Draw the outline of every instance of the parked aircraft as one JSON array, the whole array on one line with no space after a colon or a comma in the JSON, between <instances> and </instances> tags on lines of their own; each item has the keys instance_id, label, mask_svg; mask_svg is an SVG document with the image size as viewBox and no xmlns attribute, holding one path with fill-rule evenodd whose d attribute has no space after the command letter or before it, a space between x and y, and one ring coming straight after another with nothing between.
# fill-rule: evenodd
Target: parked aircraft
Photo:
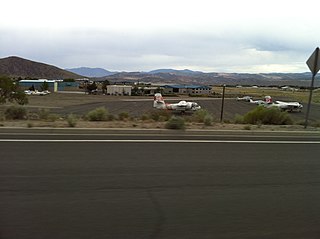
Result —
<instances>
[{"instance_id":1,"label":"parked aircraft","mask_svg":"<svg viewBox=\"0 0 320 239\"><path fill-rule=\"evenodd\" d=\"M292 111L300 112L302 111L303 105L298 102L286 102L280 101L276 101L270 106L268 107L277 107L281 110L283 111L294 112Z\"/></svg>"},{"instance_id":2,"label":"parked aircraft","mask_svg":"<svg viewBox=\"0 0 320 239\"><path fill-rule=\"evenodd\" d=\"M236 98L238 102L239 101L243 101L250 102L251 99L252 101L252 97L250 96L245 96L243 97L238 97Z\"/></svg>"},{"instance_id":3,"label":"parked aircraft","mask_svg":"<svg viewBox=\"0 0 320 239\"><path fill-rule=\"evenodd\" d=\"M265 100L252 100L252 98L248 100L250 101L248 102L259 105L263 105L267 103L266 102Z\"/></svg>"},{"instance_id":4,"label":"parked aircraft","mask_svg":"<svg viewBox=\"0 0 320 239\"><path fill-rule=\"evenodd\" d=\"M169 104L171 103L165 103L165 102L161 94L160 93L156 93L154 96L154 100L153 107L159 109L166 109L175 111L180 112L192 112L201 109L201 107L195 102L179 101L181 102Z\"/></svg>"},{"instance_id":5,"label":"parked aircraft","mask_svg":"<svg viewBox=\"0 0 320 239\"><path fill-rule=\"evenodd\" d=\"M51 93L47 90L43 91L33 90L35 91L31 90L26 90L23 92L27 95L36 95L43 96L49 94Z\"/></svg>"},{"instance_id":6,"label":"parked aircraft","mask_svg":"<svg viewBox=\"0 0 320 239\"><path fill-rule=\"evenodd\" d=\"M285 111L291 112L295 111L300 112L302 111L303 106L301 103L297 102L289 102L277 101L273 102L271 96L265 96L265 99L263 100L259 100L253 101L255 100L250 99L250 103L254 103L259 105L263 105L265 107L278 107L280 110Z\"/></svg>"}]
</instances>

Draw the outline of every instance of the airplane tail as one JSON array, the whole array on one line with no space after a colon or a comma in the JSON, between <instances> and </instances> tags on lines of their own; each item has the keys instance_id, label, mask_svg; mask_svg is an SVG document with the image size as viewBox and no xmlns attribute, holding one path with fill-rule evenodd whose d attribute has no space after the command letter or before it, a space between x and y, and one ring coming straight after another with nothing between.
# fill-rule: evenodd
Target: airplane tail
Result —
<instances>
[{"instance_id":1,"label":"airplane tail","mask_svg":"<svg viewBox=\"0 0 320 239\"><path fill-rule=\"evenodd\" d=\"M154 96L154 100L153 107L159 109L165 109L166 107L165 102L161 94L160 93L156 93Z\"/></svg>"},{"instance_id":2,"label":"airplane tail","mask_svg":"<svg viewBox=\"0 0 320 239\"><path fill-rule=\"evenodd\" d=\"M272 102L272 97L270 96L265 96L265 101L267 104L271 104Z\"/></svg>"}]
</instances>

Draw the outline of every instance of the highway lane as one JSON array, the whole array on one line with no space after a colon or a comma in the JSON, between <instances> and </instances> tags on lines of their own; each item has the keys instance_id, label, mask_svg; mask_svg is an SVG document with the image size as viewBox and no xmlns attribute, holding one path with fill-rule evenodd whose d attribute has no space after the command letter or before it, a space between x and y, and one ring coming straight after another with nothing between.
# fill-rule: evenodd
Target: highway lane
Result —
<instances>
[{"instance_id":1,"label":"highway lane","mask_svg":"<svg viewBox=\"0 0 320 239\"><path fill-rule=\"evenodd\" d=\"M82 130L80 136L77 132L67 136L57 132L49 134L46 139L43 132L30 136L23 132L21 136L16 132L17 141L4 141L11 133L2 134L0 139L0 238L169 238L320 238L320 180L319 141L315 135L298 137L265 137L259 136L258 140L265 140L270 143L259 143L253 139L241 141L241 134L230 143L230 135L221 142L219 135L208 137L189 137L184 133L183 141L177 141L175 134L170 132L165 138L172 141L152 141L151 132L147 138L131 132L126 142L123 134L119 138L115 133L99 135L85 134ZM271 143L275 138L285 143ZM66 138L70 141L58 141ZM142 138L150 141L138 141ZM158 134L152 138L159 139ZM38 141L27 141L34 138Z\"/></svg>"}]
</instances>

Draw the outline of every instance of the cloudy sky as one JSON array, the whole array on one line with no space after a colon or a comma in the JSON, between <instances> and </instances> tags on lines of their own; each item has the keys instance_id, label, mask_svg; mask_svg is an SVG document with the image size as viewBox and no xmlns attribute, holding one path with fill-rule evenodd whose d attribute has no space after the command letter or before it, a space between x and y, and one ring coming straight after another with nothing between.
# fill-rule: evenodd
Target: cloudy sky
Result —
<instances>
[{"instance_id":1,"label":"cloudy sky","mask_svg":"<svg viewBox=\"0 0 320 239\"><path fill-rule=\"evenodd\" d=\"M242 72L255 73L278 72L304 72L309 71L305 63L315 48L320 45L320 0L293 1L283 0L164 0L39 0L10 0L1 3L0 26L0 58L13 55L66 68L85 66L90 67L101 67L108 70L127 71L147 71L162 68L188 69L208 72Z\"/></svg>"}]
</instances>

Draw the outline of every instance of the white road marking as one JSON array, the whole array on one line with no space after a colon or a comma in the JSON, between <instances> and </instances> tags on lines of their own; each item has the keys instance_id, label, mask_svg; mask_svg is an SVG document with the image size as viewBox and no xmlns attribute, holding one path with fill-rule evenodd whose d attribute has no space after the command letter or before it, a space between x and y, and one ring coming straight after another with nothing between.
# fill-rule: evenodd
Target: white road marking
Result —
<instances>
[{"instance_id":1,"label":"white road marking","mask_svg":"<svg viewBox=\"0 0 320 239\"><path fill-rule=\"evenodd\" d=\"M72 140L72 139L68 140L62 139L0 139L0 142L35 142L39 143L43 142L48 143L237 143L242 144L240 143L249 144L247 143L256 144L320 144L320 141L289 141L269 140L213 140L165 140L147 139L143 140L135 139L130 140L128 139L91 139L82 139L78 140L76 139Z\"/></svg>"}]
</instances>

